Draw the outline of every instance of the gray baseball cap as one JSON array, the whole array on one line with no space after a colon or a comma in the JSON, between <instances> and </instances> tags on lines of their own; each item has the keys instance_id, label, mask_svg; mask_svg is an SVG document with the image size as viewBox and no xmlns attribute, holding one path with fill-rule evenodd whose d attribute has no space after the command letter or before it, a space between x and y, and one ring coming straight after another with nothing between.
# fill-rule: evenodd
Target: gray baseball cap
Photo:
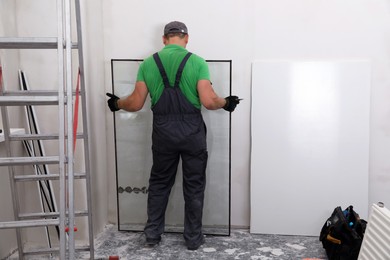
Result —
<instances>
[{"instance_id":1,"label":"gray baseball cap","mask_svg":"<svg viewBox=\"0 0 390 260\"><path fill-rule=\"evenodd\" d=\"M181 22L177 21L173 21L167 24L166 25L164 29L164 35L166 35L170 33L181 33L188 34L188 30L185 24Z\"/></svg>"}]
</instances>

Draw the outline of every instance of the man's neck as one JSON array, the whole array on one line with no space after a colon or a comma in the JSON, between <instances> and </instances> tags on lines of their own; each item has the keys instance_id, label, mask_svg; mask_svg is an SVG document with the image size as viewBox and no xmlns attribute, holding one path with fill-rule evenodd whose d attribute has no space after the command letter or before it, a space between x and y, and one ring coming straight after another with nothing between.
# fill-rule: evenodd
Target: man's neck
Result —
<instances>
[{"instance_id":1,"label":"man's neck","mask_svg":"<svg viewBox=\"0 0 390 260\"><path fill-rule=\"evenodd\" d=\"M171 39L170 37L168 41L167 39L166 45L168 45L173 44L178 45L184 48L186 48L187 43L186 43L185 39L182 39L178 37L171 37Z\"/></svg>"}]
</instances>

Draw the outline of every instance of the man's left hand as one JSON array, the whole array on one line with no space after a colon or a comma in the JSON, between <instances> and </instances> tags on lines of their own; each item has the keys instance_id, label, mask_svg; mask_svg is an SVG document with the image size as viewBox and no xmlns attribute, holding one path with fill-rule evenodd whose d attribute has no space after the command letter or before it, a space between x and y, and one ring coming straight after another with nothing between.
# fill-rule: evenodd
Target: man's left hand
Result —
<instances>
[{"instance_id":1,"label":"man's left hand","mask_svg":"<svg viewBox=\"0 0 390 260\"><path fill-rule=\"evenodd\" d=\"M106 93L107 96L111 98L107 100L108 105L111 111L114 112L119 110L117 102L118 102L119 99L120 98L115 95L110 93Z\"/></svg>"}]
</instances>

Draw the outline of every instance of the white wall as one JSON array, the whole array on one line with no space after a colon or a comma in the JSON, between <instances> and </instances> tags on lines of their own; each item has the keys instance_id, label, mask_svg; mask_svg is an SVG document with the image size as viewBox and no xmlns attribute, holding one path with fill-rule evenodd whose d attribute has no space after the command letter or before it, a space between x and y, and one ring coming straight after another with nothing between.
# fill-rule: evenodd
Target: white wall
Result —
<instances>
[{"instance_id":1,"label":"white wall","mask_svg":"<svg viewBox=\"0 0 390 260\"><path fill-rule=\"evenodd\" d=\"M250 97L250 76L251 62L260 59L326 60L367 59L372 60L373 68L371 103L371 125L369 202L383 201L390 203L390 191L386 188L390 183L390 145L390 124L389 120L390 104L388 100L390 92L389 58L390 8L387 0L342 0L274 0L216 1L202 0L194 2L174 0L159 2L150 0L144 1L105 1L103 3L105 51L105 78L106 91L111 89L109 63L111 58L143 58L162 47L161 38L163 25L172 20L181 20L188 25L190 36L190 42L187 48L207 59L233 59L233 92L244 99L233 114L232 137L233 146L232 157L232 224L236 226L249 226L249 204L250 102L257 102ZM108 148L112 151L108 153L109 161L113 160L112 125L111 113L107 111ZM110 177L110 201L115 202L114 177L114 165L108 165ZM111 213L115 212L115 204L111 203ZM111 214L110 221L116 221Z\"/></svg>"},{"instance_id":2,"label":"white wall","mask_svg":"<svg viewBox=\"0 0 390 260\"><path fill-rule=\"evenodd\" d=\"M180 20L186 23L189 30L190 40L187 49L202 56L206 59L233 59L233 93L245 99L233 114L232 139L232 191L232 224L239 226L248 226L249 220L249 140L250 80L251 57L254 47L250 40L253 36L254 22L254 16L252 12L251 2L223 1L223 8L220 1L185 1L168 1L158 2L149 0L140 2L121 0L123 1L104 1L105 48L106 90L110 91L111 87L110 62L111 58L144 58L163 47L161 38L164 25L171 20ZM108 153L109 161L114 160L113 151L112 114L107 110L108 147L112 152ZM113 166L107 172L111 174L110 195L110 212L115 212L116 201L115 186L115 174ZM116 221L115 216L110 214L110 221Z\"/></svg>"},{"instance_id":3,"label":"white wall","mask_svg":"<svg viewBox=\"0 0 390 260\"><path fill-rule=\"evenodd\" d=\"M189 1L169 0L165 1L105 0L83 1L83 21L85 48L87 91L89 113L94 212L95 230L99 231L108 220L116 222L116 200L112 115L106 107L105 92L111 89L110 59L115 58L144 58L162 47L161 38L163 25L172 20L183 20L189 28L190 36L189 50L209 59L233 59L233 91L244 99L233 114L232 137L233 146L232 157L232 225L237 226L249 226L250 102L257 102L251 99L250 94L251 62L259 59L340 60L361 58L372 60L373 72L371 95L370 152L370 202L382 201L386 203L390 203L390 133L390 102L388 102L390 94L390 46L389 42L390 28L390 7L387 0L261 0L225 1L209 0ZM32 19L27 24L30 1L1 0L0 5L1 22L0 33L16 32L12 10L16 7L18 15L27 15L22 19L24 26L18 26L18 31L25 33L33 32L29 27L35 25L40 26L46 24ZM40 59L39 55L23 53L22 56L32 60L23 62L24 69L34 70L32 62ZM44 1L34 2L42 7L32 12L42 12L51 16L56 11ZM31 80L36 84L48 84L49 79L33 73ZM41 27L40 36L52 32L52 25ZM55 68L51 68L44 63L45 75L56 73ZM4 245L2 235L4 231L0 231L0 244ZM1 182L1 192L6 184Z\"/></svg>"}]
</instances>

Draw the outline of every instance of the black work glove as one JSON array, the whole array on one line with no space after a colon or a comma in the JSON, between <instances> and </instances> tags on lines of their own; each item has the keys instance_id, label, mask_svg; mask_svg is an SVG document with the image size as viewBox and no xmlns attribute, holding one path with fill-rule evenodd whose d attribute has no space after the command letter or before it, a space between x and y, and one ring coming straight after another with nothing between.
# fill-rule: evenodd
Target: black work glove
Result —
<instances>
[{"instance_id":1,"label":"black work glove","mask_svg":"<svg viewBox=\"0 0 390 260\"><path fill-rule=\"evenodd\" d=\"M240 99L237 97L239 96L229 96L225 98L226 102L225 106L222 108L227 111L232 112L234 111L237 105L238 103L239 105Z\"/></svg>"},{"instance_id":2,"label":"black work glove","mask_svg":"<svg viewBox=\"0 0 390 260\"><path fill-rule=\"evenodd\" d=\"M111 111L114 112L119 110L117 103L119 99L120 98L115 95L110 93L106 93L107 96L111 98L107 100L108 105Z\"/></svg>"}]
</instances>

